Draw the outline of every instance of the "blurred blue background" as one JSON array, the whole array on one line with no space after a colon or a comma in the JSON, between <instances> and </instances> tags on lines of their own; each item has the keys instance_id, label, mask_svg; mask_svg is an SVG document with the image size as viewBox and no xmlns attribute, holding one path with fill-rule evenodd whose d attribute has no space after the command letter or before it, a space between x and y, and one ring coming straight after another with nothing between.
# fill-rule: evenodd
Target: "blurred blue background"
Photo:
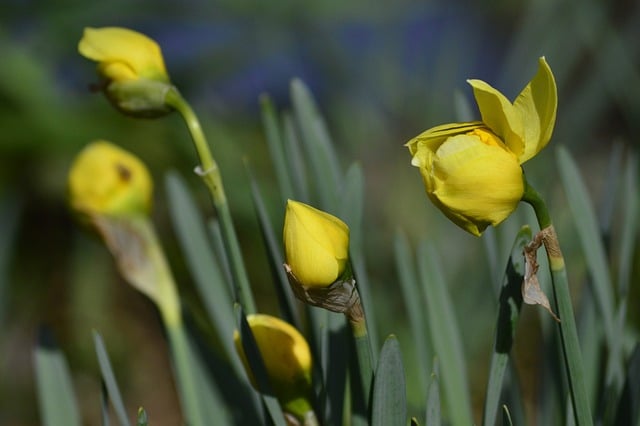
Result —
<instances>
[{"instance_id":1,"label":"blurred blue background","mask_svg":"<svg viewBox=\"0 0 640 426\"><path fill-rule=\"evenodd\" d=\"M261 279L267 266L251 205L242 158L249 157L267 193L273 194L275 187L261 127L258 96L269 92L278 108L289 108L289 80L298 76L310 87L328 124L344 167L356 159L363 165L366 181L365 237L374 292L381 305L381 333L403 332L402 305L394 296L395 272L391 255L392 235L400 227L414 239L427 235L440 245L461 319L471 306L479 312L474 324L462 321L470 361L480 356L473 401L480 407L491 336L494 300L482 297L487 288L468 280L468 268L483 268L482 243L447 222L425 197L420 178L402 144L430 126L457 120L461 105L472 101L466 78L482 78L513 99L535 72L539 56L545 55L556 76L560 101L556 129L550 146L524 168L540 190L549 192L560 222L567 218L557 183L553 145L565 144L578 159L595 201L602 196L609 156L614 141L626 152L637 148L640 123L640 5L637 1L552 0L475 2L469 1L323 2L276 1L150 1L4 0L0 6L0 335L0 424L38 425L30 354L40 325L49 325L69 360L86 419L97 419L100 389L90 333L92 327L102 331L113 358L130 410L143 404L152 415L153 424L178 424L179 414L162 334L153 306L118 279L109 256L98 242L84 235L72 221L65 204L65 177L73 156L88 142L102 137L128 148L146 161L156 178L156 220L178 272L184 271L163 203L162 175L174 167L187 176L207 215L212 215L203 189L191 172L196 158L182 123L176 115L160 120L136 120L119 115L100 94L89 93L88 86L97 80L93 64L77 55L77 44L85 26L125 26L149 35L160 43L171 78L199 113L221 167L262 310L272 310L275 302ZM271 209L276 221L283 209L274 195ZM186 299L194 295L188 280L180 288ZM571 231L567 231L567 247L571 255Z\"/></svg>"}]
</instances>

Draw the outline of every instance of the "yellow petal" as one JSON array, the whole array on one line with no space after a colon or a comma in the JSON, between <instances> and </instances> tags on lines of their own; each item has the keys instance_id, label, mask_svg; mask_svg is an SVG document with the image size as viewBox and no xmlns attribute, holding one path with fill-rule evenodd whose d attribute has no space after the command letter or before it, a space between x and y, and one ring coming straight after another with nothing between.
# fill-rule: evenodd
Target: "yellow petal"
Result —
<instances>
[{"instance_id":1,"label":"yellow petal","mask_svg":"<svg viewBox=\"0 0 640 426\"><path fill-rule=\"evenodd\" d=\"M469 134L454 136L441 145L434 157L428 176L433 189L430 195L440 209L458 225L475 235L479 235L489 225L495 226L507 218L516 207L524 191L522 171L515 155L505 148L495 136L484 130L475 130Z\"/></svg>"},{"instance_id":2,"label":"yellow petal","mask_svg":"<svg viewBox=\"0 0 640 426\"><path fill-rule=\"evenodd\" d=\"M140 33L125 28L113 27L103 28L85 28L83 36L78 46L79 52L86 57L100 63L120 63L129 68L138 77L168 82L169 80L160 48L155 41ZM111 75L105 74L106 78L113 79ZM110 69L103 68L102 72Z\"/></svg>"},{"instance_id":3,"label":"yellow petal","mask_svg":"<svg viewBox=\"0 0 640 426\"><path fill-rule=\"evenodd\" d=\"M434 152L448 137L458 134L464 134L476 128L483 127L483 123L479 121L474 122L456 123L452 123L433 127L425 131L409 141L404 145L409 148L411 155L415 155L418 150L418 145L426 145L428 149Z\"/></svg>"},{"instance_id":4,"label":"yellow petal","mask_svg":"<svg viewBox=\"0 0 640 426\"><path fill-rule=\"evenodd\" d=\"M278 398L282 402L301 397L307 397L311 384L311 373L312 361L310 349L306 340L296 328L281 319L266 314L253 314L247 316L247 321L255 338L256 344L263 360L272 389ZM236 348L242 360L246 370L255 387L256 384L243 348L239 333L235 331L234 338Z\"/></svg>"},{"instance_id":5,"label":"yellow petal","mask_svg":"<svg viewBox=\"0 0 640 426\"><path fill-rule=\"evenodd\" d=\"M511 151L519 157L524 151L525 144L524 137L524 127L522 115L503 94L482 80L471 79L467 82L472 86L475 98L483 121L497 136L501 138Z\"/></svg>"},{"instance_id":6,"label":"yellow petal","mask_svg":"<svg viewBox=\"0 0 640 426\"><path fill-rule=\"evenodd\" d=\"M287 205L284 228L284 243L287 264L291 267L293 273L300 283L306 286L318 286L325 287L333 283L344 271L348 257L349 230L346 224L336 217L300 202L289 200Z\"/></svg>"},{"instance_id":7,"label":"yellow petal","mask_svg":"<svg viewBox=\"0 0 640 426\"><path fill-rule=\"evenodd\" d=\"M525 143L523 153L518 156L521 164L534 156L545 147L551 137L555 123L557 108L557 90L553 74L544 57L540 57L538 71L534 77L518 96L514 103L514 107L523 118Z\"/></svg>"},{"instance_id":8,"label":"yellow petal","mask_svg":"<svg viewBox=\"0 0 640 426\"><path fill-rule=\"evenodd\" d=\"M97 141L88 145L80 152L74 161L69 172L68 183L70 203L72 208L81 213L103 214L114 216L147 215L151 207L152 195L152 182L151 177L145 165L136 157L130 153L106 141Z\"/></svg>"}]
</instances>

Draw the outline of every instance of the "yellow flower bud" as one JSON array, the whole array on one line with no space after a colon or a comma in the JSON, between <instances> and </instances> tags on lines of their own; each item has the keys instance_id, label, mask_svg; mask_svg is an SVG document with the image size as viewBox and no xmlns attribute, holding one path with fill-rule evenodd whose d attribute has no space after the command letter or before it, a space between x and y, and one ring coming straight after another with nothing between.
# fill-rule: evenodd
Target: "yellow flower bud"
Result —
<instances>
[{"instance_id":1,"label":"yellow flower bud","mask_svg":"<svg viewBox=\"0 0 640 426\"><path fill-rule=\"evenodd\" d=\"M146 167L139 159L130 153L106 141L95 141L85 147L76 157L71 167L68 178L68 192L70 204L73 210L79 213L93 215L97 214L117 217L145 215L149 213L152 201L152 180Z\"/></svg>"},{"instance_id":2,"label":"yellow flower bud","mask_svg":"<svg viewBox=\"0 0 640 426\"><path fill-rule=\"evenodd\" d=\"M287 204L284 223L284 242L286 261L297 281L307 287L326 287L332 284L342 275L346 268L348 259L349 229L345 223L336 217L300 202L289 200Z\"/></svg>"},{"instance_id":3,"label":"yellow flower bud","mask_svg":"<svg viewBox=\"0 0 640 426\"><path fill-rule=\"evenodd\" d=\"M111 27L104 28L85 28L83 36L79 43L78 48L81 55L98 63L98 74L106 80L104 90L106 95L116 108L129 115L145 117L153 117L165 114L172 110L165 104L165 96L172 87L165 66L160 48L155 41L142 34L125 28Z\"/></svg>"},{"instance_id":4,"label":"yellow flower bud","mask_svg":"<svg viewBox=\"0 0 640 426\"><path fill-rule=\"evenodd\" d=\"M552 72L544 58L540 58L538 72L512 103L501 93L483 81L470 80L483 121L447 124L431 128L409 141L407 145L413 158L412 164L420 169L428 196L436 206L456 224L471 233L478 236L489 225L496 226L512 213L524 194L524 180L521 164L536 155L549 141L554 127L557 108L557 90Z\"/></svg>"},{"instance_id":5,"label":"yellow flower bud","mask_svg":"<svg viewBox=\"0 0 640 426\"><path fill-rule=\"evenodd\" d=\"M311 409L308 399L311 392L311 385L312 359L310 349L307 342L297 329L281 319L266 314L252 314L247 316L247 321L250 327L265 366L271 389L286 410L302 417ZM234 334L234 340L236 348L253 386L258 388L243 348L239 332L236 330Z\"/></svg>"}]
</instances>

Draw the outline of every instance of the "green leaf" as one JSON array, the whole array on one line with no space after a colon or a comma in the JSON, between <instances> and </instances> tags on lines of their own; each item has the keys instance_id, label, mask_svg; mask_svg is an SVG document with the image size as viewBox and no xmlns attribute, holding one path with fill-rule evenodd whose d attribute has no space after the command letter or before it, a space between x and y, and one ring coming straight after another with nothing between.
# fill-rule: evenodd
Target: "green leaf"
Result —
<instances>
[{"instance_id":1,"label":"green leaf","mask_svg":"<svg viewBox=\"0 0 640 426\"><path fill-rule=\"evenodd\" d=\"M571 211L586 259L586 264L592 278L591 282L602 320L609 350L609 360L607 368L607 383L620 383L622 377L621 332L615 324L613 289L606 254L596 218L588 192L575 162L566 148L560 146L558 150L557 161L560 174Z\"/></svg>"},{"instance_id":2,"label":"green leaf","mask_svg":"<svg viewBox=\"0 0 640 426\"><path fill-rule=\"evenodd\" d=\"M382 348L376 370L373 391L372 416L372 424L375 426L405 426L407 421L407 408L405 374L402 362L402 357L399 344L395 336L391 335L386 340Z\"/></svg>"},{"instance_id":3,"label":"green leaf","mask_svg":"<svg viewBox=\"0 0 640 426\"><path fill-rule=\"evenodd\" d=\"M136 426L148 426L148 417L146 412L143 407L138 408L137 422Z\"/></svg>"},{"instance_id":4,"label":"green leaf","mask_svg":"<svg viewBox=\"0 0 640 426\"><path fill-rule=\"evenodd\" d=\"M293 196L293 187L286 159L283 138L281 133L277 115L272 102L268 95L262 95L260 98L263 125L266 135L267 144L275 172L283 202L286 202L287 198Z\"/></svg>"},{"instance_id":5,"label":"green leaf","mask_svg":"<svg viewBox=\"0 0 640 426\"><path fill-rule=\"evenodd\" d=\"M290 113L283 113L284 144L287 166L289 167L292 178L293 193L288 195L299 201L308 203L310 200L307 175L306 170L306 164L300 146L300 142L295 129L294 120Z\"/></svg>"},{"instance_id":6,"label":"green leaf","mask_svg":"<svg viewBox=\"0 0 640 426\"><path fill-rule=\"evenodd\" d=\"M496 424L505 373L507 369L510 354L515 336L517 323L522 303L521 288L524 276L524 263L523 252L525 245L531 241L532 235L530 227L526 226L517 233L507 265L500 294L493 352L490 363L490 367L484 407L483 425L492 426Z\"/></svg>"},{"instance_id":7,"label":"green leaf","mask_svg":"<svg viewBox=\"0 0 640 426\"><path fill-rule=\"evenodd\" d=\"M296 121L302 137L302 145L304 146L313 176L313 181L317 186L318 195L320 200L320 208L335 215L338 201L338 192L342 178L339 168L339 163L332 146L329 134L324 121L318 110L314 100L309 90L301 80L295 79L291 82L291 95Z\"/></svg>"},{"instance_id":8,"label":"green leaf","mask_svg":"<svg viewBox=\"0 0 640 426\"><path fill-rule=\"evenodd\" d=\"M34 351L33 359L39 410L42 424L46 426L81 426L81 421L70 375L64 356L56 347L47 330L42 329L38 343Z\"/></svg>"},{"instance_id":9,"label":"green leaf","mask_svg":"<svg viewBox=\"0 0 640 426\"><path fill-rule=\"evenodd\" d=\"M116 381L102 337L96 330L93 330L93 335L95 350L102 376L107 392L108 397L111 401L119 421L121 425L126 426L130 425L127 415L125 406Z\"/></svg>"},{"instance_id":10,"label":"green leaf","mask_svg":"<svg viewBox=\"0 0 640 426\"><path fill-rule=\"evenodd\" d=\"M426 242L422 242L418 248L418 270L423 289L423 294L433 349L440 361L442 384L447 405L449 417L453 425L472 425L473 421L462 342L453 307L443 275L435 248Z\"/></svg>"},{"instance_id":11,"label":"green leaf","mask_svg":"<svg viewBox=\"0 0 640 426\"><path fill-rule=\"evenodd\" d=\"M419 283L412 254L405 234L399 231L395 235L394 246L395 262L398 273L402 296L409 321L409 327L412 333L412 340L416 353L416 357L419 362L418 368L419 382L421 386L422 395L425 395L429 384L428 380L429 376L428 367L425 360L430 359L428 339L428 334L424 332L424 326L427 322L424 313Z\"/></svg>"},{"instance_id":12,"label":"green leaf","mask_svg":"<svg viewBox=\"0 0 640 426\"><path fill-rule=\"evenodd\" d=\"M18 226L18 222L20 218L19 214L22 207L22 202L16 196L9 194L0 199L0 234L3 238L0 238L0 322L4 322L4 317L7 299L6 294L9 282L8 275L8 269L12 253L12 245Z\"/></svg>"},{"instance_id":13,"label":"green leaf","mask_svg":"<svg viewBox=\"0 0 640 426\"><path fill-rule=\"evenodd\" d=\"M434 359L434 365L427 391L426 416L426 426L437 426L441 425L441 407L438 372L437 359Z\"/></svg>"},{"instance_id":14,"label":"green leaf","mask_svg":"<svg viewBox=\"0 0 640 426\"><path fill-rule=\"evenodd\" d=\"M227 357L233 364L237 372L241 372L242 368L238 361L233 344L233 331L235 327L235 321L232 307L233 303L230 293L230 287L221 270L207 237L209 234L201 216L182 178L176 172L169 172L165 178L165 187L167 194L169 211L185 260L212 325L215 329Z\"/></svg>"},{"instance_id":15,"label":"green leaf","mask_svg":"<svg viewBox=\"0 0 640 426\"><path fill-rule=\"evenodd\" d=\"M640 344L637 343L629 360L626 375L626 379L624 384L623 391L618 404L615 422L612 424L619 425L631 425L636 426L640 425L640 406L637 401L640 401Z\"/></svg>"},{"instance_id":16,"label":"green leaf","mask_svg":"<svg viewBox=\"0 0 640 426\"><path fill-rule=\"evenodd\" d=\"M249 177L253 203L264 242L266 246L269 262L278 299L282 314L284 320L294 325L297 329L302 329L302 324L298 314L295 298L291 289L283 266L284 258L280 248L281 244L274 231L258 186L247 162L246 166Z\"/></svg>"}]
</instances>

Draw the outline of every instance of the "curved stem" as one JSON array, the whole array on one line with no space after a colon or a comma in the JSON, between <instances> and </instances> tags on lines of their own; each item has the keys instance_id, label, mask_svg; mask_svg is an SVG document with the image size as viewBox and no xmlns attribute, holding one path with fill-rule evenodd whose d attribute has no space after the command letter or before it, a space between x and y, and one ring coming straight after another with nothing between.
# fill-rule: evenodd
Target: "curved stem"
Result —
<instances>
[{"instance_id":1,"label":"curved stem","mask_svg":"<svg viewBox=\"0 0 640 426\"><path fill-rule=\"evenodd\" d=\"M532 206L541 229L545 234L543 241L548 256L556 308L561 320L558 324L562 346L566 371L568 379L575 420L577 425L592 425L593 423L586 389L582 359L566 272L564 260L555 231L552 224L546 204L538 192L525 181L525 192L522 200L528 203Z\"/></svg>"},{"instance_id":2,"label":"curved stem","mask_svg":"<svg viewBox=\"0 0 640 426\"><path fill-rule=\"evenodd\" d=\"M236 300L242 305L244 311L248 313L256 313L256 307L253 299L245 266L229 208L219 168L212 154L197 116L191 107L175 88L167 93L165 101L180 113L190 133L201 164L195 171L202 178L209 191L220 221L223 240L225 247L230 259L234 291Z\"/></svg>"}]
</instances>

